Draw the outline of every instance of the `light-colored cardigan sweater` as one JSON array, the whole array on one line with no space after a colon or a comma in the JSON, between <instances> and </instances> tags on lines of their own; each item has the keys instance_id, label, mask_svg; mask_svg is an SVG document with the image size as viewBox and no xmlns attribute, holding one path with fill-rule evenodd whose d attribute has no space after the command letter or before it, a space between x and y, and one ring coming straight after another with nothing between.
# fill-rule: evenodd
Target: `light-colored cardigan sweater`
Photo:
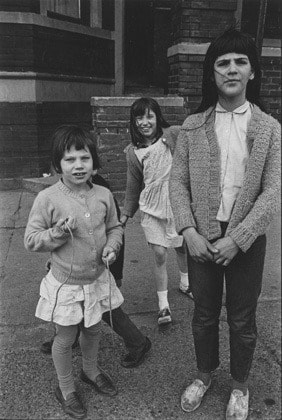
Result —
<instances>
[{"instance_id":1,"label":"light-colored cardigan sweater","mask_svg":"<svg viewBox=\"0 0 282 420\"><path fill-rule=\"evenodd\" d=\"M139 199L141 192L144 187L143 178L143 170L142 165L138 159L134 151L135 147L132 143L124 150L126 151L127 165L127 183L126 188L125 201L123 210L123 214L129 217L133 217L139 206ZM170 149L173 154L177 138L180 130L180 126L171 126L167 128L163 128L162 140Z\"/></svg>"},{"instance_id":2,"label":"light-colored cardigan sweater","mask_svg":"<svg viewBox=\"0 0 282 420\"><path fill-rule=\"evenodd\" d=\"M179 135L174 155L169 184L171 205L174 214L177 231L179 232L188 227L195 227L199 233L209 240L221 237L221 230L220 223L216 218L221 199L220 174L220 150L214 129L215 113L211 108L205 112L190 116L185 120ZM258 107L254 106L246 137L249 153L249 157L242 186L233 208L225 236L230 236L244 252L248 250L257 237L265 233L266 229L275 213L279 209L280 199L280 176L281 126L274 118L261 111Z\"/></svg>"},{"instance_id":3,"label":"light-colored cardigan sweater","mask_svg":"<svg viewBox=\"0 0 282 420\"><path fill-rule=\"evenodd\" d=\"M117 252L122 242L123 230L117 216L116 209L113 197L109 190L101 186L95 185L85 194L79 195L71 190L60 181L40 192L36 198L30 213L25 233L24 242L26 249L39 252L51 252L51 261L52 273L58 281L63 282L68 278L68 284L84 285L91 283L98 278L105 268L101 258L103 249L107 245ZM73 232L73 243L70 233L65 233L55 225L61 217L65 219L69 215L75 218L75 228ZM69 277L72 259L73 263L71 276Z\"/></svg>"}]
</instances>

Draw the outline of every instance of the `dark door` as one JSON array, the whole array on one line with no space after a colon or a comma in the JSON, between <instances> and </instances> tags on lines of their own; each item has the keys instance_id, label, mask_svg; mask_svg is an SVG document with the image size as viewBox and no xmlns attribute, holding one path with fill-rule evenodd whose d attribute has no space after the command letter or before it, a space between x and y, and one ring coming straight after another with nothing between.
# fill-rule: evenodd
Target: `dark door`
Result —
<instances>
[{"instance_id":1,"label":"dark door","mask_svg":"<svg viewBox=\"0 0 282 420\"><path fill-rule=\"evenodd\" d=\"M124 51L125 55L125 93L141 92L145 91L162 94L167 92L167 76L168 68L166 55L170 40L170 7L167 7L168 2L164 0L165 7L160 7L161 1L147 0L125 0L125 47Z\"/></svg>"}]
</instances>

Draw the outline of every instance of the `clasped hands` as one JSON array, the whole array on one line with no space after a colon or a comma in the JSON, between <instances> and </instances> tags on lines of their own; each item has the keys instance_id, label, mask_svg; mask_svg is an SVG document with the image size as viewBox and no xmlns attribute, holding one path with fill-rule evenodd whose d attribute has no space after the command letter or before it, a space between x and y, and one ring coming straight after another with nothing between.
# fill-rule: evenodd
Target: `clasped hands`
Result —
<instances>
[{"instance_id":1,"label":"clasped hands","mask_svg":"<svg viewBox=\"0 0 282 420\"><path fill-rule=\"evenodd\" d=\"M224 266L228 266L229 264L239 251L239 248L232 238L228 236L220 239L211 244L208 240L198 233L195 228L192 227L185 229L182 233L187 244L190 256L197 262L215 262L216 264L220 264Z\"/></svg>"}]
</instances>

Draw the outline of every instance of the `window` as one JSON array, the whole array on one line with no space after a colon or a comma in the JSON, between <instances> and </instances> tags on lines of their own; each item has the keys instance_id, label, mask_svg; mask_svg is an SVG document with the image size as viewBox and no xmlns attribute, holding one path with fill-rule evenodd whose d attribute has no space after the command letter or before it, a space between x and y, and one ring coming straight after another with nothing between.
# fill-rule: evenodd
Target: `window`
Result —
<instances>
[{"instance_id":1,"label":"window","mask_svg":"<svg viewBox=\"0 0 282 420\"><path fill-rule=\"evenodd\" d=\"M265 21L264 34L264 38L275 39L280 39L281 33L281 19L282 5L281 0L268 0L267 5ZM241 23L242 30L254 36L255 37L257 32L257 28L259 12L260 2L257 0L243 0L242 11L242 25Z\"/></svg>"},{"instance_id":2,"label":"window","mask_svg":"<svg viewBox=\"0 0 282 420\"><path fill-rule=\"evenodd\" d=\"M41 0L41 13L51 18L77 23L85 25L90 25L90 0Z\"/></svg>"},{"instance_id":3,"label":"window","mask_svg":"<svg viewBox=\"0 0 282 420\"><path fill-rule=\"evenodd\" d=\"M48 0L49 4L49 6L48 10L56 13L71 17L80 19L81 15L80 8L80 0Z\"/></svg>"}]
</instances>

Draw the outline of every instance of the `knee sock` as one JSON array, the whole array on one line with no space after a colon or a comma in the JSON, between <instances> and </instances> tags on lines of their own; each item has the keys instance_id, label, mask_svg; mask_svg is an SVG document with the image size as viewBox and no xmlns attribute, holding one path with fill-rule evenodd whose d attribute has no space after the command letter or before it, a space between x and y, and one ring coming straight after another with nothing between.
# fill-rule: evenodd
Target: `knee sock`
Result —
<instances>
[{"instance_id":1,"label":"knee sock","mask_svg":"<svg viewBox=\"0 0 282 420\"><path fill-rule=\"evenodd\" d=\"M64 326L56 325L56 334L52 348L52 356L58 379L60 389L65 400L67 395L75 391L74 380L72 370L72 345L75 339L77 331L77 326L74 325L70 326Z\"/></svg>"},{"instance_id":2,"label":"knee sock","mask_svg":"<svg viewBox=\"0 0 282 420\"><path fill-rule=\"evenodd\" d=\"M187 289L189 286L189 284L188 273L184 273L180 271L180 287Z\"/></svg>"},{"instance_id":3,"label":"knee sock","mask_svg":"<svg viewBox=\"0 0 282 420\"><path fill-rule=\"evenodd\" d=\"M158 298L159 302L159 309L161 310L165 308L165 307L169 307L168 298L167 300L168 291L166 290L164 291L157 291Z\"/></svg>"},{"instance_id":4,"label":"knee sock","mask_svg":"<svg viewBox=\"0 0 282 420\"><path fill-rule=\"evenodd\" d=\"M88 328L82 327L81 330L80 343L82 354L82 358L83 370L89 379L94 380L99 373L101 373L97 365L98 352L100 339L101 326L101 322Z\"/></svg>"}]
</instances>

